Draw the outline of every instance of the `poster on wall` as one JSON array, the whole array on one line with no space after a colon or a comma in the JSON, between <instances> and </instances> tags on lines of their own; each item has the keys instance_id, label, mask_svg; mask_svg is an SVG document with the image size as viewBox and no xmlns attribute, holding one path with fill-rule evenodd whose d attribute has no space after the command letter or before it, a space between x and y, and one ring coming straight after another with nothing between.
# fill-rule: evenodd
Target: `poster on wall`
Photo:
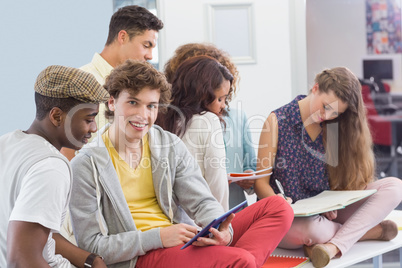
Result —
<instances>
[{"instance_id":1,"label":"poster on wall","mask_svg":"<svg viewBox=\"0 0 402 268\"><path fill-rule=\"evenodd\" d=\"M401 19L401 0L366 0L366 20L367 42L367 54L389 54L402 53Z\"/></svg>"}]
</instances>

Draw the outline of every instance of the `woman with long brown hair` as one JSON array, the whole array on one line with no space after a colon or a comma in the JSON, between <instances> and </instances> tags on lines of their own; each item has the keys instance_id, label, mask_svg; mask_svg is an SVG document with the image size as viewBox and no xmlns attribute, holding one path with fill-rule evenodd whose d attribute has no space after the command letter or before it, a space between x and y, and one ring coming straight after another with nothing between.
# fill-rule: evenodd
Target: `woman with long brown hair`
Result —
<instances>
[{"instance_id":1,"label":"woman with long brown hair","mask_svg":"<svg viewBox=\"0 0 402 268\"><path fill-rule=\"evenodd\" d=\"M402 201L402 181L392 177L376 180L375 173L375 162L372 147L372 140L367 122L359 81L351 71L342 66L322 71L315 77L315 83L308 96L298 96L295 100L271 113L265 123L261 133L257 169L263 169L274 165L273 175L256 180L255 190L259 198L275 195L279 192L274 180L280 180L286 193L294 201L314 196L325 190L353 190L374 189L378 190L373 195L341 210L305 218L295 218L291 228L279 246L286 248L296 248L305 245L305 250L311 259L315 267L325 267L334 256L343 254L357 241L370 239L383 240L392 240L398 233L395 222L382 220Z\"/></svg>"}]
</instances>

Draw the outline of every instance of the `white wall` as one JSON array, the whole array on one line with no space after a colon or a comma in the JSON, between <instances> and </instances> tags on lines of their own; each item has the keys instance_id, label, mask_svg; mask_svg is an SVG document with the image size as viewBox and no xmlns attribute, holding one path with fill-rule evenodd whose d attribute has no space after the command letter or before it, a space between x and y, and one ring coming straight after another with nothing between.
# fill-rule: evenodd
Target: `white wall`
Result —
<instances>
[{"instance_id":1,"label":"white wall","mask_svg":"<svg viewBox=\"0 0 402 268\"><path fill-rule=\"evenodd\" d=\"M306 4L305 0L289 0L289 15L290 27L289 31L290 35L290 47L291 61L292 75L291 79L292 87L292 96L294 97L301 94L306 94L308 90L307 73L307 51L306 44L307 46L306 37Z\"/></svg>"},{"instance_id":2,"label":"white wall","mask_svg":"<svg viewBox=\"0 0 402 268\"><path fill-rule=\"evenodd\" d=\"M0 109L1 118L0 135L18 128L27 129L34 118L35 109L33 97L33 85L39 72L49 65L56 64L78 67L90 61L94 52L100 52L106 40L109 20L112 14L112 0L72 0L66 1L56 0L50 1L42 0L34 1L24 0L20 1L0 1L0 60L2 64L0 68L1 90L4 99ZM289 23L289 1L277 0L248 0L254 4L257 64L238 65L241 77L239 94L231 106L237 108L239 102L248 115L256 120L250 125L256 129L253 135L254 142L258 142L260 127L270 111L290 101L292 97L292 84ZM207 41L206 3L217 3L211 0L160 0L160 16L166 25L159 35L162 41L160 58L162 65L178 46L190 42L202 42ZM245 3L241 0L223 0L218 3Z\"/></svg>"},{"instance_id":3,"label":"white wall","mask_svg":"<svg viewBox=\"0 0 402 268\"><path fill-rule=\"evenodd\" d=\"M352 70L357 76L360 76L361 70L361 57L366 54L365 9L365 0L307 0L306 12L307 42L307 53L308 77L309 85L312 86L315 75L320 72L325 68L330 68L338 66L345 66Z\"/></svg>"},{"instance_id":4,"label":"white wall","mask_svg":"<svg viewBox=\"0 0 402 268\"><path fill-rule=\"evenodd\" d=\"M254 130L253 138L254 142L258 143L260 129L264 120L270 111L290 101L292 97L291 84L290 35L289 34L289 2L281 0L252 0L246 2L254 4L257 63L237 65L241 77L238 96L229 106L236 107L241 106L252 120L251 126ZM166 52L162 56L161 60L166 61L178 46L191 42L208 42L206 3L217 3L213 1L201 0L161 0L162 10L161 17L165 24L165 28L161 34L161 38L165 38L163 46ZM218 4L239 3L245 3L241 0L220 0Z\"/></svg>"},{"instance_id":5,"label":"white wall","mask_svg":"<svg viewBox=\"0 0 402 268\"><path fill-rule=\"evenodd\" d=\"M106 42L109 21L112 14L112 0L71 0L67 1L57 0L48 1L44 0L20 0L18 1L0 1L0 90L2 97L0 108L1 123L0 128L0 135L16 129L27 129L30 125L35 116L34 92L33 87L37 75L46 67L53 64L79 67L91 60L94 52L100 52Z\"/></svg>"},{"instance_id":6,"label":"white wall","mask_svg":"<svg viewBox=\"0 0 402 268\"><path fill-rule=\"evenodd\" d=\"M365 0L306 0L306 7L307 55L308 83L312 86L315 75L325 68L330 68L338 66L346 66L360 78L363 78L362 69L362 58L392 58L394 61L394 81L392 85L392 91L402 91L401 54L373 55L367 55L366 42L366 19L365 15L366 9L365 4Z\"/></svg>"}]
</instances>

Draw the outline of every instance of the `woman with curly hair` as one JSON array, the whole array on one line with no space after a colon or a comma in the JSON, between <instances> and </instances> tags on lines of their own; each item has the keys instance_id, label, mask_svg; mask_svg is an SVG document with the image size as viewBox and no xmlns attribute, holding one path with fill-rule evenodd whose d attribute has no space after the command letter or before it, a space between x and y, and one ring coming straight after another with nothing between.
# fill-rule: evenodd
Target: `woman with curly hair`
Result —
<instances>
[{"instance_id":1,"label":"woman with curly hair","mask_svg":"<svg viewBox=\"0 0 402 268\"><path fill-rule=\"evenodd\" d=\"M162 128L175 134L182 138L187 147L197 161L214 197L221 203L225 210L228 210L229 193L225 162L226 157L222 131L223 116L227 113L225 109L232 94L232 86L233 77L229 70L213 58L206 56L196 56L186 60L180 65L175 73L172 83L172 102L166 114L160 115L158 123Z\"/></svg>"},{"instance_id":2,"label":"woman with curly hair","mask_svg":"<svg viewBox=\"0 0 402 268\"><path fill-rule=\"evenodd\" d=\"M343 209L305 218L295 218L290 230L281 242L279 247L292 248L304 246L306 254L310 257L315 267L325 267L331 258L345 254L356 241L373 239L378 240L392 240L398 232L395 222L382 220L402 201L402 181L392 177L376 180L375 173L375 162L372 146L372 140L369 129L359 81L351 71L342 66L322 71L315 77L315 83L308 96L298 96L295 100L271 113L265 123L260 138L260 148L258 154L258 170L274 165L273 175L256 180L255 190L259 198L275 195L279 192L274 180L280 180L287 195L294 201L314 196L325 190L353 190L376 189L376 193Z\"/></svg>"},{"instance_id":3,"label":"woman with curly hair","mask_svg":"<svg viewBox=\"0 0 402 268\"><path fill-rule=\"evenodd\" d=\"M223 135L226 153L226 169L227 173L234 173L251 172L256 170L256 155L252 140L247 116L243 109L234 109L232 106L230 109L226 109L227 113L223 118L225 125ZM233 89L233 95L237 92L239 79L240 81L239 73L235 65L230 58L230 55L212 44L204 43L187 43L177 48L173 56L166 63L164 72L168 80L171 84L176 71L180 64L187 59L196 56L206 55L215 59L229 70L233 77L231 88ZM245 194L249 195L254 194L253 188L255 180L242 180L229 184L229 207L231 208L247 199ZM231 100L228 95L227 99L229 103Z\"/></svg>"}]
</instances>

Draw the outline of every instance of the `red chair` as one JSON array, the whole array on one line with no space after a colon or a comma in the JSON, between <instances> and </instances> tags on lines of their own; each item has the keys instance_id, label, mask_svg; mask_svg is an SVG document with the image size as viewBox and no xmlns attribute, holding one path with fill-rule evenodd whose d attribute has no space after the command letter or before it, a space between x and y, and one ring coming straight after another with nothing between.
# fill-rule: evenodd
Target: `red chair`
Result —
<instances>
[{"instance_id":1,"label":"red chair","mask_svg":"<svg viewBox=\"0 0 402 268\"><path fill-rule=\"evenodd\" d=\"M379 115L376 106L372 97L372 93L369 85L362 85L362 94L364 103L367 110L368 123L369 125L374 144L379 145L387 146L391 146L392 142L391 129L391 122L376 122L370 117L374 115ZM390 88L388 84L384 84L384 88L386 92L390 92Z\"/></svg>"}]
</instances>

